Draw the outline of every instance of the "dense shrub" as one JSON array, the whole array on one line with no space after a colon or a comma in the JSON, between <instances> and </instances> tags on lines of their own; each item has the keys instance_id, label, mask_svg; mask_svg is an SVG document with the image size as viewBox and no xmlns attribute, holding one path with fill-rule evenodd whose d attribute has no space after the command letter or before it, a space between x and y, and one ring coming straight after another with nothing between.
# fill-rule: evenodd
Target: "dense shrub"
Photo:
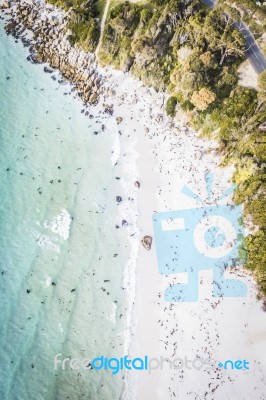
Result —
<instances>
[{"instance_id":1,"label":"dense shrub","mask_svg":"<svg viewBox=\"0 0 266 400\"><path fill-rule=\"evenodd\" d=\"M174 117L176 112L177 99L176 96L172 96L168 98L166 106L166 111L168 116Z\"/></svg>"}]
</instances>

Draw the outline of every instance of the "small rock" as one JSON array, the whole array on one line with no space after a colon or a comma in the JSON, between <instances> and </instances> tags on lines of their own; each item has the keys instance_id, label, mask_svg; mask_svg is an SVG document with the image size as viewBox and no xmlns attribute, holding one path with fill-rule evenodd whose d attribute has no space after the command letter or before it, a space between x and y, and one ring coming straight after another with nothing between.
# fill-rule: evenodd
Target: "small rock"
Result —
<instances>
[{"instance_id":1,"label":"small rock","mask_svg":"<svg viewBox=\"0 0 266 400\"><path fill-rule=\"evenodd\" d=\"M48 73L52 73L55 71L53 69L47 66L44 67L44 72Z\"/></svg>"},{"instance_id":2,"label":"small rock","mask_svg":"<svg viewBox=\"0 0 266 400\"><path fill-rule=\"evenodd\" d=\"M152 240L153 240L151 236L145 235L147 236L144 236L142 240L141 241L141 242L143 246L146 250L150 250L152 245Z\"/></svg>"}]
</instances>

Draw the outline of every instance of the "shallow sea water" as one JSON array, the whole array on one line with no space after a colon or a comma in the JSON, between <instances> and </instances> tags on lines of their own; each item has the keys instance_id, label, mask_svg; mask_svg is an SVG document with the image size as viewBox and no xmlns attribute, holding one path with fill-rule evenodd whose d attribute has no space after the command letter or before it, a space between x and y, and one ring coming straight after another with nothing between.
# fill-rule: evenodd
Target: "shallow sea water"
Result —
<instances>
[{"instance_id":1,"label":"shallow sea water","mask_svg":"<svg viewBox=\"0 0 266 400\"><path fill-rule=\"evenodd\" d=\"M105 120L98 118L91 119L81 113L82 105L70 92L70 85L62 85L52 79L50 74L44 73L42 65L34 65L26 60L28 51L11 36L6 36L1 21L0 26L0 147L1 151L0 166L0 323L0 400L81 399L119 399L122 388L122 373L112 377L110 371L54 370L54 356L62 352L61 360L66 357L91 358L102 355L118 357L123 355L124 336L125 292L122 288L124 267L128 260L130 246L123 229L115 229L116 224L121 225L121 218L115 197L124 193L116 177L124 173L118 166L112 166L113 134ZM106 123L106 129L102 132L101 125Z\"/></svg>"}]
</instances>

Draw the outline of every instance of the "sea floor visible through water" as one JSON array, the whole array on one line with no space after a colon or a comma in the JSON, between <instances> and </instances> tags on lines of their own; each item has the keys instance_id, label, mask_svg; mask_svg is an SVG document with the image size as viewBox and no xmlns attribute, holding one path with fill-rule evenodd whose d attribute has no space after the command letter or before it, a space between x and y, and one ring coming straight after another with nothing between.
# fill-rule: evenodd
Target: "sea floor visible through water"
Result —
<instances>
[{"instance_id":1,"label":"sea floor visible through water","mask_svg":"<svg viewBox=\"0 0 266 400\"><path fill-rule=\"evenodd\" d=\"M1 178L0 227L1 232L0 319L1 357L0 396L2 400L29 399L72 399L119 398L122 388L122 375L114 377L109 373L98 374L94 371L55 371L53 361L56 354L61 353L63 358L67 357L92 358L101 355L118 357L124 354L125 334L125 321L127 311L126 292L123 287L125 266L128 262L131 249L127 224L122 224L124 206L116 201L116 195L125 198L125 189L121 182L129 180L130 171L125 169L114 157L118 134L114 119L99 113L91 118L83 112L84 108L80 100L75 99L69 84L59 85L60 76L55 74L56 80L51 79L51 74L44 73L43 65L35 65L27 61L28 50L11 36L7 36L1 20L0 29L0 80L1 84L0 103L0 137L1 145L0 174Z\"/></svg>"}]
</instances>

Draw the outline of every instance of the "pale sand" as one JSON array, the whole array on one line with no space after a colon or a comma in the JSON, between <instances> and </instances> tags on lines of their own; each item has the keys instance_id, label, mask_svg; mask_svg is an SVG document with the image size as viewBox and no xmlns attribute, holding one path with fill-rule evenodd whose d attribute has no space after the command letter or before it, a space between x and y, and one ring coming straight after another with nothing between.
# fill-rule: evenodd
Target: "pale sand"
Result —
<instances>
[{"instance_id":1,"label":"pale sand","mask_svg":"<svg viewBox=\"0 0 266 400\"><path fill-rule=\"evenodd\" d=\"M245 60L240 66L238 70L239 81L239 85L250 88L258 89L258 75L248 60Z\"/></svg>"},{"instance_id":2,"label":"pale sand","mask_svg":"<svg viewBox=\"0 0 266 400\"><path fill-rule=\"evenodd\" d=\"M193 359L197 356L203 358L210 357L218 361L245 359L250 362L251 371L193 370L170 371L166 366L164 371L142 372L131 372L126 376L129 387L122 398L126 399L149 400L178 398L184 400L196 399L235 400L264 399L266 364L263 350L266 344L266 315L262 310L262 304L256 300L256 291L255 282L247 272L239 268L231 274L246 283L249 289L248 298L213 299L211 295L212 275L210 271L200 272L200 301L195 303L168 303L164 301L162 294L169 283L177 282L175 274L169 277L159 275L154 242L150 252L140 246L137 262L136 275L136 296L130 328L131 342L129 353L131 357L177 357ZM215 143L200 139L194 132L175 121L175 127L169 128L170 121L165 114L163 106L164 96L146 88L138 82L119 72L115 72L116 95L108 101L114 104L115 116L123 116L123 121L118 129L138 139L135 149L139 155L137 161L141 186L138 192L138 214L139 240L146 234L153 236L152 215L154 211L167 211L195 207L194 201L179 193L181 189L187 183L197 192L205 198L204 173L209 170L215 173L214 193L218 196L229 186L233 168L222 169L218 167L219 159L215 154ZM179 282L185 281L183 274L179 274ZM126 93L122 103L119 98ZM144 131L147 126L150 132ZM228 271L226 277L231 276Z\"/></svg>"}]
</instances>

